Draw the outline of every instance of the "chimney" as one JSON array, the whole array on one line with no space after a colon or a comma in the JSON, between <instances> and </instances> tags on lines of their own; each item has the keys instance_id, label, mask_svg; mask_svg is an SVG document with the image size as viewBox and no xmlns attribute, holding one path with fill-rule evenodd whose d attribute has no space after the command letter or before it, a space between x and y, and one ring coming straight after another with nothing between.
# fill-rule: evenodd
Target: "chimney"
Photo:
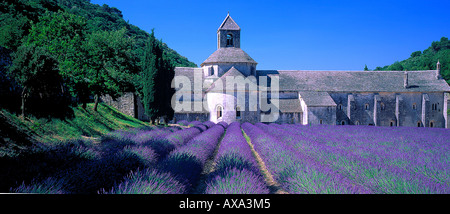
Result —
<instances>
[{"instance_id":1,"label":"chimney","mask_svg":"<svg viewBox=\"0 0 450 214\"><path fill-rule=\"evenodd\" d=\"M405 69L403 77L404 83L404 88L408 88L409 87L408 82L408 73Z\"/></svg>"},{"instance_id":2,"label":"chimney","mask_svg":"<svg viewBox=\"0 0 450 214\"><path fill-rule=\"evenodd\" d=\"M436 79L442 79L441 72L441 66L439 60L438 60L437 64L436 75Z\"/></svg>"}]
</instances>

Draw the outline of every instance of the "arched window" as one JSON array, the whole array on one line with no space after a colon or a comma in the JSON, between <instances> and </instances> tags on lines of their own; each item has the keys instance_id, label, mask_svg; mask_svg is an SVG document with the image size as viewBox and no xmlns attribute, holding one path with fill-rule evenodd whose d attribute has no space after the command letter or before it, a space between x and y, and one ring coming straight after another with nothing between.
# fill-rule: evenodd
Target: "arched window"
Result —
<instances>
[{"instance_id":1,"label":"arched window","mask_svg":"<svg viewBox=\"0 0 450 214\"><path fill-rule=\"evenodd\" d=\"M341 125L345 125L346 124L344 120L342 120L341 123Z\"/></svg>"},{"instance_id":2,"label":"arched window","mask_svg":"<svg viewBox=\"0 0 450 214\"><path fill-rule=\"evenodd\" d=\"M236 118L239 119L241 118L241 112L239 107L236 107Z\"/></svg>"},{"instance_id":3,"label":"arched window","mask_svg":"<svg viewBox=\"0 0 450 214\"><path fill-rule=\"evenodd\" d=\"M380 103L380 106L381 110L385 110L385 104L384 103Z\"/></svg>"},{"instance_id":4,"label":"arched window","mask_svg":"<svg viewBox=\"0 0 450 214\"><path fill-rule=\"evenodd\" d=\"M415 110L417 109L417 104L415 103L412 104L412 109Z\"/></svg>"},{"instance_id":5,"label":"arched window","mask_svg":"<svg viewBox=\"0 0 450 214\"><path fill-rule=\"evenodd\" d=\"M223 109L222 106L218 106L216 107L217 113L217 119L221 118L222 117L222 113Z\"/></svg>"},{"instance_id":6,"label":"arched window","mask_svg":"<svg viewBox=\"0 0 450 214\"><path fill-rule=\"evenodd\" d=\"M343 108L342 104L339 104L338 107L339 110L342 110Z\"/></svg>"},{"instance_id":7,"label":"arched window","mask_svg":"<svg viewBox=\"0 0 450 214\"><path fill-rule=\"evenodd\" d=\"M233 46L233 36L230 32L228 35L227 33L227 45L225 46L229 47Z\"/></svg>"},{"instance_id":8,"label":"arched window","mask_svg":"<svg viewBox=\"0 0 450 214\"><path fill-rule=\"evenodd\" d=\"M421 127L422 125L420 121L417 122L417 127Z\"/></svg>"},{"instance_id":9,"label":"arched window","mask_svg":"<svg viewBox=\"0 0 450 214\"><path fill-rule=\"evenodd\" d=\"M355 125L360 125L360 123L361 122L357 121L356 120Z\"/></svg>"},{"instance_id":10,"label":"arched window","mask_svg":"<svg viewBox=\"0 0 450 214\"><path fill-rule=\"evenodd\" d=\"M321 118L319 121L319 124L323 124L323 120Z\"/></svg>"},{"instance_id":11,"label":"arched window","mask_svg":"<svg viewBox=\"0 0 450 214\"><path fill-rule=\"evenodd\" d=\"M394 125L394 121L390 121L390 127L393 127Z\"/></svg>"},{"instance_id":12,"label":"arched window","mask_svg":"<svg viewBox=\"0 0 450 214\"><path fill-rule=\"evenodd\" d=\"M369 104L365 104L365 110L369 110Z\"/></svg>"},{"instance_id":13,"label":"arched window","mask_svg":"<svg viewBox=\"0 0 450 214\"><path fill-rule=\"evenodd\" d=\"M429 126L430 127L434 127L434 121L430 121Z\"/></svg>"}]
</instances>

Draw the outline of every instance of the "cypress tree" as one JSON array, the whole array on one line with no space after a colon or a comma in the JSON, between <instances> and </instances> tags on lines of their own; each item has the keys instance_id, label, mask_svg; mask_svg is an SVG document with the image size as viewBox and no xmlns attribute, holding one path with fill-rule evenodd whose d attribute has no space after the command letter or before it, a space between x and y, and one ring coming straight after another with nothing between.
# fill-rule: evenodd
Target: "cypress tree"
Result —
<instances>
[{"instance_id":1,"label":"cypress tree","mask_svg":"<svg viewBox=\"0 0 450 214\"><path fill-rule=\"evenodd\" d=\"M155 95L156 86L155 77L156 79L157 68L156 64L157 60L155 53L154 55L156 43L153 29L152 32L148 40L144 54L143 65L143 78L141 79L141 83L143 86L143 100L142 100L145 112L145 113L149 118L151 122L156 118L158 113L158 109L156 103Z\"/></svg>"},{"instance_id":2,"label":"cypress tree","mask_svg":"<svg viewBox=\"0 0 450 214\"><path fill-rule=\"evenodd\" d=\"M164 120L172 119L174 113L171 104L171 99L175 91L171 86L171 82L174 77L174 67L169 57L163 50L162 41L156 40L153 29L149 38L144 56L142 85L143 91L143 103L146 114L152 122L159 117L164 117Z\"/></svg>"}]
</instances>

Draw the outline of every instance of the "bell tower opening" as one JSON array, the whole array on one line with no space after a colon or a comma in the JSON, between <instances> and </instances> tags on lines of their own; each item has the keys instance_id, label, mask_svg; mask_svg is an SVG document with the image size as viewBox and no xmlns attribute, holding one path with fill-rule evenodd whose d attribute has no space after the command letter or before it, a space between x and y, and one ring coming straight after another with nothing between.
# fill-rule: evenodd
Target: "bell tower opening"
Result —
<instances>
[{"instance_id":1,"label":"bell tower opening","mask_svg":"<svg viewBox=\"0 0 450 214\"><path fill-rule=\"evenodd\" d=\"M226 39L227 39L226 46L229 47L233 47L233 34L229 33L228 32Z\"/></svg>"}]
</instances>

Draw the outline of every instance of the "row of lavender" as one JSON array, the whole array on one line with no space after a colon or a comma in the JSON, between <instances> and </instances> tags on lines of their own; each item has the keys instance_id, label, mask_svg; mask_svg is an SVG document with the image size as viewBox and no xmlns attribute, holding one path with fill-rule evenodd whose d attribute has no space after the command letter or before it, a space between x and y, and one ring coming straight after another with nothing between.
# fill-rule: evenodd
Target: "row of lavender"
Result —
<instances>
[{"instance_id":1,"label":"row of lavender","mask_svg":"<svg viewBox=\"0 0 450 214\"><path fill-rule=\"evenodd\" d=\"M394 129L363 127L353 130L347 128L343 129L337 129L339 134L332 141L332 134L329 127L324 126L320 133L328 136L329 145L350 155L360 157L362 163L371 162L376 162L381 169L377 176L381 179L395 179L396 184L389 188L381 191L390 193L394 192L411 193L446 193L450 192L450 182L449 178L450 166L449 146L448 141L450 134L449 130L441 129L423 129L402 127ZM344 134L347 132L354 132L354 134ZM384 177L381 172L388 174ZM292 127L297 130L299 127ZM326 139L323 135L322 139Z\"/></svg>"},{"instance_id":2,"label":"row of lavender","mask_svg":"<svg viewBox=\"0 0 450 214\"><path fill-rule=\"evenodd\" d=\"M162 193L167 194L174 194L193 193L193 186L201 186L199 178L207 160L212 157L214 150L218 148L217 153L213 160L216 167L214 172L210 173L205 180L205 188L196 193L217 194L265 194L270 193L259 170L258 165L250 148L240 129L240 123L236 122L229 125L221 122L201 134L196 136L185 145L177 148L173 151L155 167L148 168L144 170L133 173L123 182L109 191L101 191L104 193L112 193L116 194L131 193L158 194ZM222 140L219 139L223 136Z\"/></svg>"},{"instance_id":3,"label":"row of lavender","mask_svg":"<svg viewBox=\"0 0 450 214\"><path fill-rule=\"evenodd\" d=\"M269 134L281 149L292 151L291 156L296 156L293 161L299 163L296 168L292 166L286 167L289 172L291 167L297 169L287 175L285 170L275 169L274 174L278 172L286 176L277 176L279 180L289 192L304 192L309 179L313 176L315 182L312 190L306 191L320 193L329 192L329 188L336 189L333 185L338 184L345 187L336 192L341 193L351 192L360 193L372 192L377 193L450 193L450 188L448 179L449 167L448 144L449 134L448 130L438 130L406 128L391 129L376 127L344 126L306 126L285 124L281 125L275 124L256 124L262 131ZM354 186L360 185L364 188L355 190L347 185ZM272 162L279 165L280 159ZM268 161L270 166L270 158L275 158L271 155ZM328 188L320 189L321 185Z\"/></svg>"},{"instance_id":4,"label":"row of lavender","mask_svg":"<svg viewBox=\"0 0 450 214\"><path fill-rule=\"evenodd\" d=\"M440 183L450 183L450 156L449 158L450 147L448 140L450 136L450 131L443 129L423 129L403 127L392 129L385 128L359 127L338 127L334 128L326 126L319 126L308 128L300 126L291 126L291 128L296 130L301 134L305 136L310 136L314 141L326 143L329 146L337 147L364 158L383 163L384 164L402 168L413 173L419 173L432 179Z\"/></svg>"},{"instance_id":5,"label":"row of lavender","mask_svg":"<svg viewBox=\"0 0 450 214\"><path fill-rule=\"evenodd\" d=\"M260 194L269 193L250 147L243 135L239 123L233 123L227 128L227 123L196 122L183 129L179 127L120 130L111 133L103 137L102 142L96 146L92 144L86 145L82 143L70 147L70 152L76 151L81 156L91 156L92 161L82 161L75 166L58 174L44 178L39 178L13 189L12 192L57 193L86 193L119 194L174 194L193 193L193 187L198 185L200 176L207 160L212 157L214 150L218 148L217 155L213 160L216 170L203 181L206 188L197 193L217 194L224 193L247 193Z\"/></svg>"},{"instance_id":6,"label":"row of lavender","mask_svg":"<svg viewBox=\"0 0 450 214\"><path fill-rule=\"evenodd\" d=\"M291 193L303 194L312 193L329 193L333 194L342 193L373 193L370 189L351 180L337 172L331 167L304 154L288 144L284 141L277 138L276 136L288 135L287 133L279 134L275 132L280 131L272 129L261 123L254 125L249 123L245 123L241 126L250 139L255 149L259 154L276 181L280 184L281 188Z\"/></svg>"},{"instance_id":7,"label":"row of lavender","mask_svg":"<svg viewBox=\"0 0 450 214\"><path fill-rule=\"evenodd\" d=\"M208 194L268 194L269 191L260 172L257 162L250 147L241 130L241 126L239 122L232 122L227 129L226 134L222 140L214 161L216 165L216 170L208 176L205 193Z\"/></svg>"},{"instance_id":8,"label":"row of lavender","mask_svg":"<svg viewBox=\"0 0 450 214\"><path fill-rule=\"evenodd\" d=\"M64 162L63 167L53 170L55 172L46 177L38 176L31 180L25 180L20 186L11 188L12 192L58 193L95 193L100 189L105 192L104 188L109 189L116 183L128 180L123 177L131 172L129 171L142 171L138 169L154 168L162 162L169 159L168 156L176 150L186 145L197 137L211 129L215 124L211 122L204 122L188 128L182 129L178 127L150 127L127 130L119 130L104 136L100 143L95 143L91 141L79 140L72 142L64 142L59 145L55 145L46 152L46 156L53 156L49 159L54 159L56 154L58 162Z\"/></svg>"},{"instance_id":9,"label":"row of lavender","mask_svg":"<svg viewBox=\"0 0 450 214\"><path fill-rule=\"evenodd\" d=\"M130 174L125 180L108 191L102 190L101 193L124 194L177 194L190 193L193 189L194 184L197 182L207 160L211 156L219 141L219 139L223 134L227 124L223 123L215 124L211 122L207 122L202 125L207 125L208 129L204 130L200 130L201 124L184 130L193 130L202 131L202 133L194 135L180 134L173 138L171 136L172 141L178 140L182 142L176 144L174 149L166 156L153 166Z\"/></svg>"}]
</instances>

